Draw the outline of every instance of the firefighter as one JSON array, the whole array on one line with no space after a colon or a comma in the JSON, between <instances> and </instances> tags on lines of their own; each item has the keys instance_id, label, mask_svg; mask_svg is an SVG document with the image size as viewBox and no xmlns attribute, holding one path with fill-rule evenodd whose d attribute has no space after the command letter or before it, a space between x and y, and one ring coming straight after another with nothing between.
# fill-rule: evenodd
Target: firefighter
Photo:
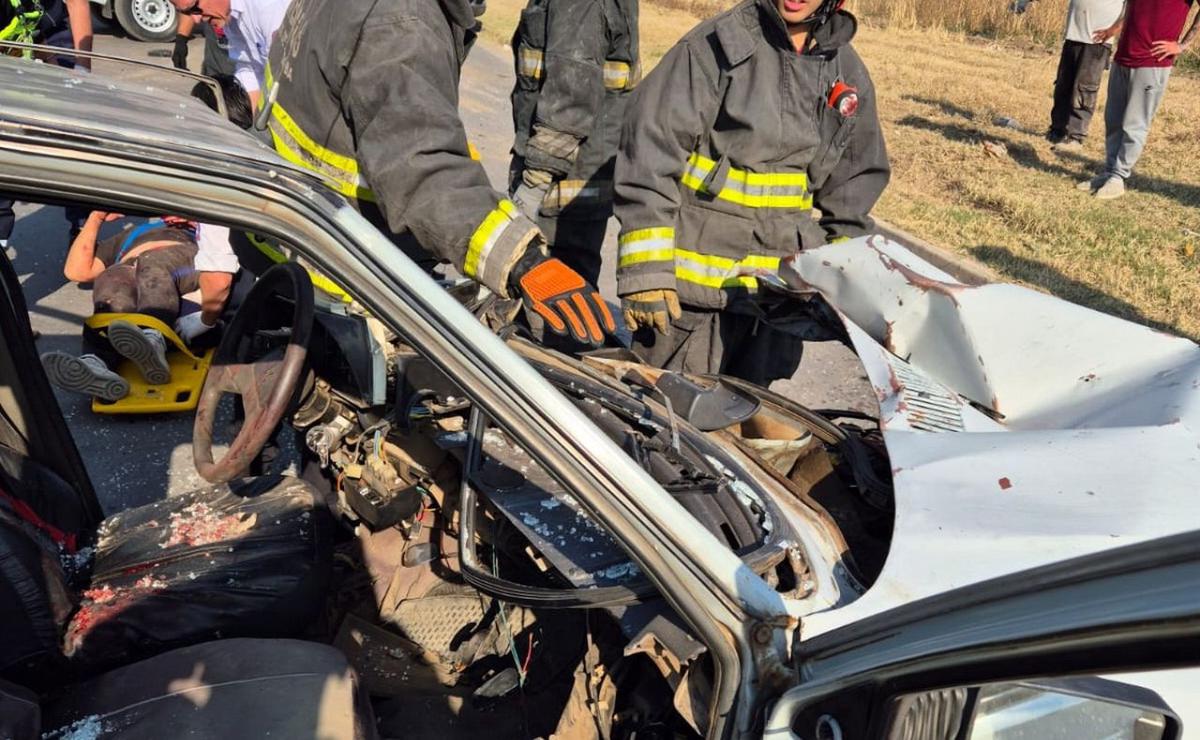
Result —
<instances>
[{"instance_id":1,"label":"firefighter","mask_svg":"<svg viewBox=\"0 0 1200 740\"><path fill-rule=\"evenodd\" d=\"M614 163L626 102L638 79L638 0L532 0L523 12L512 42L517 74L512 96L515 136L510 173L510 193L525 213L536 220L549 241L550 251L595 284L600 277L601 249L612 208Z\"/></svg>"},{"instance_id":2,"label":"firefighter","mask_svg":"<svg viewBox=\"0 0 1200 740\"><path fill-rule=\"evenodd\" d=\"M620 222L617 280L626 324L634 334L634 349L653 365L688 372L729 374L762 384L792 375L800 362L801 331L784 332L762 320L767 310L756 274L775 272L783 255L870 232L874 225L868 214L888 182L890 169L878 120L874 90L864 64L850 44L857 28L855 17L840 9L841 0L747 0L689 32L641 83L630 104L617 161L616 214Z\"/></svg>"},{"instance_id":3,"label":"firefighter","mask_svg":"<svg viewBox=\"0 0 1200 740\"><path fill-rule=\"evenodd\" d=\"M269 126L277 151L290 161L320 173L409 255L431 268L431 257L452 262L462 273L502 295L518 297L555 332L589 344L600 344L616 328L611 315L594 287L559 260L548 257L540 230L511 201L492 190L482 166L471 158L464 128L458 116L459 71L479 26L468 0L294 0L273 42L266 77L270 110Z\"/></svg>"}]
</instances>

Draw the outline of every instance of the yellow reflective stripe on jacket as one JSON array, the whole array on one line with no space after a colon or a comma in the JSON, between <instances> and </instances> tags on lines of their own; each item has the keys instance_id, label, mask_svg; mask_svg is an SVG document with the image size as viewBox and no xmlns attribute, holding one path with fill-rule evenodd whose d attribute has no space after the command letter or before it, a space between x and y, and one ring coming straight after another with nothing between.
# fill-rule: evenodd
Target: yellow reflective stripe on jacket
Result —
<instances>
[{"instance_id":1,"label":"yellow reflective stripe on jacket","mask_svg":"<svg viewBox=\"0 0 1200 740\"><path fill-rule=\"evenodd\" d=\"M303 168L324 176L331 188L348 197L371 202L375 201L374 195L360 175L358 164L354 158L328 149L313 140L278 102L271 105L270 131L275 149L283 158ZM275 85L269 64L264 71L265 90Z\"/></svg>"},{"instance_id":2,"label":"yellow reflective stripe on jacket","mask_svg":"<svg viewBox=\"0 0 1200 740\"><path fill-rule=\"evenodd\" d=\"M766 255L750 255L739 260L713 255L707 255L679 248L675 249L675 271L676 279L714 289L743 288L750 290L756 290L758 286L757 278L750 273L756 270L778 271L781 257Z\"/></svg>"},{"instance_id":3,"label":"yellow reflective stripe on jacket","mask_svg":"<svg viewBox=\"0 0 1200 740\"><path fill-rule=\"evenodd\" d=\"M603 66L604 86L610 90L622 90L632 87L636 82L633 66L626 62L611 60L606 60ZM517 61L518 75L537 80L541 79L544 75L545 63L543 51L522 44L517 49Z\"/></svg>"},{"instance_id":4,"label":"yellow reflective stripe on jacket","mask_svg":"<svg viewBox=\"0 0 1200 740\"><path fill-rule=\"evenodd\" d=\"M308 136L280 104L276 103L272 106L270 130L276 151L287 160L325 177L333 189L348 197L374 202L375 197L360 176L357 163L353 158L339 154L320 145Z\"/></svg>"},{"instance_id":5,"label":"yellow reflective stripe on jacket","mask_svg":"<svg viewBox=\"0 0 1200 740\"><path fill-rule=\"evenodd\" d=\"M674 239L676 230L672 227L654 227L632 231L621 235L618 242L619 268L623 268L651 262L672 261L675 256Z\"/></svg>"},{"instance_id":6,"label":"yellow reflective stripe on jacket","mask_svg":"<svg viewBox=\"0 0 1200 740\"><path fill-rule=\"evenodd\" d=\"M352 298L347 292L331 280L309 268L305 267L313 286L321 290L327 294L344 302L351 302ZM248 241L270 260L276 263L284 263L289 261L288 256L263 239L249 232L245 232Z\"/></svg>"},{"instance_id":7,"label":"yellow reflective stripe on jacket","mask_svg":"<svg viewBox=\"0 0 1200 740\"><path fill-rule=\"evenodd\" d=\"M502 199L477 228L471 236L463 267L464 272L468 277L476 278L483 273L489 253L506 229L519 215L517 207L509 199Z\"/></svg>"},{"instance_id":8,"label":"yellow reflective stripe on jacket","mask_svg":"<svg viewBox=\"0 0 1200 740\"><path fill-rule=\"evenodd\" d=\"M808 209L812 208L812 197L808 190L808 179L806 173L785 172L773 173L758 173L730 167L720 192L711 194L722 200L753 208L785 208ZM704 181L718 165L715 161L694 152L689 158L681 179L682 184L696 192L707 193Z\"/></svg>"}]
</instances>

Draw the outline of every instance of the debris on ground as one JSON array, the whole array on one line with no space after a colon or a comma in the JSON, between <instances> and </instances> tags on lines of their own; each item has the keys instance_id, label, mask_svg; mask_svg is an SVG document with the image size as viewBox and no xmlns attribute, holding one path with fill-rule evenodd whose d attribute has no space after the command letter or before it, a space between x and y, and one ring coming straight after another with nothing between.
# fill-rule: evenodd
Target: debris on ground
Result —
<instances>
[{"instance_id":1,"label":"debris on ground","mask_svg":"<svg viewBox=\"0 0 1200 740\"><path fill-rule=\"evenodd\" d=\"M986 155L999 159L1006 158L1009 156L1007 148L1003 143L991 141L984 141L982 146Z\"/></svg>"}]
</instances>

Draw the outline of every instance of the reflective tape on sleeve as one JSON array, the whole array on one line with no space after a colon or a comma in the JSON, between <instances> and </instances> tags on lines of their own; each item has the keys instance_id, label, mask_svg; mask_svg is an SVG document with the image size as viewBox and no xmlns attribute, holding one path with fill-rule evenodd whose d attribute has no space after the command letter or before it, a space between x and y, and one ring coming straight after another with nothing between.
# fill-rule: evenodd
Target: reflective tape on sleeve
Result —
<instances>
[{"instance_id":1,"label":"reflective tape on sleeve","mask_svg":"<svg viewBox=\"0 0 1200 740\"><path fill-rule=\"evenodd\" d=\"M618 237L618 267L623 268L654 262L672 262L675 258L675 229L671 227L653 227L627 232Z\"/></svg>"},{"instance_id":2,"label":"reflective tape on sleeve","mask_svg":"<svg viewBox=\"0 0 1200 740\"><path fill-rule=\"evenodd\" d=\"M519 214L517 207L509 199L503 199L484 219L471 236L463 267L464 273L474 279L478 279L484 274L491 251L509 226L514 222Z\"/></svg>"},{"instance_id":3,"label":"reflective tape on sleeve","mask_svg":"<svg viewBox=\"0 0 1200 740\"><path fill-rule=\"evenodd\" d=\"M627 62L612 60L606 60L603 65L603 78L605 88L611 90L622 90L632 88L637 82L636 68ZM545 56L542 50L527 46L523 44L518 47L517 54L517 75L536 80L541 80L545 72Z\"/></svg>"}]
</instances>

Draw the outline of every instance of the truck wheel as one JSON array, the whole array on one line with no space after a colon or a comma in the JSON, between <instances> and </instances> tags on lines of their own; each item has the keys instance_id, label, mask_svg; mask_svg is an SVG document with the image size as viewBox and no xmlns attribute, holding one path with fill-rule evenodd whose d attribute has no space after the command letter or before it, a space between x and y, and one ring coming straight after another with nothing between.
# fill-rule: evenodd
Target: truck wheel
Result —
<instances>
[{"instance_id":1,"label":"truck wheel","mask_svg":"<svg viewBox=\"0 0 1200 740\"><path fill-rule=\"evenodd\" d=\"M170 0L114 0L114 9L117 19L124 30L131 36L141 41L160 42L173 40L177 26L177 14Z\"/></svg>"}]
</instances>

